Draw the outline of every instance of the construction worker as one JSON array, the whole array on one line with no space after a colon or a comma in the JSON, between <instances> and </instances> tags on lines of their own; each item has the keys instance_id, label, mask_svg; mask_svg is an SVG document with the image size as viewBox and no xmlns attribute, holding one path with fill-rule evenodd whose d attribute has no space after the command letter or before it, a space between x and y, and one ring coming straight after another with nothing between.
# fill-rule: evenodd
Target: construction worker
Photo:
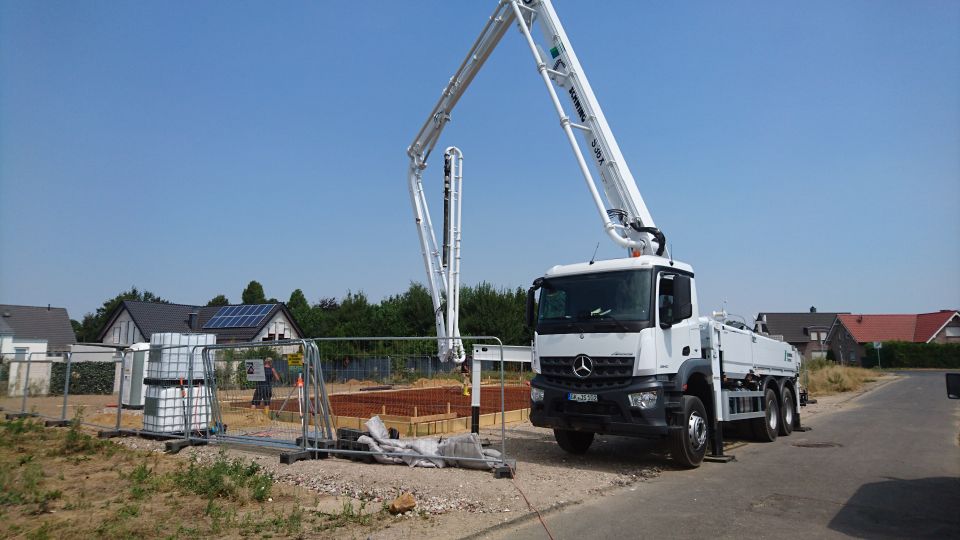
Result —
<instances>
[{"instance_id":1,"label":"construction worker","mask_svg":"<svg viewBox=\"0 0 960 540\"><path fill-rule=\"evenodd\" d=\"M470 365L472 361L471 357L468 355L460 367L460 372L463 380L462 385L462 396L471 396L471 380Z\"/></svg>"}]
</instances>

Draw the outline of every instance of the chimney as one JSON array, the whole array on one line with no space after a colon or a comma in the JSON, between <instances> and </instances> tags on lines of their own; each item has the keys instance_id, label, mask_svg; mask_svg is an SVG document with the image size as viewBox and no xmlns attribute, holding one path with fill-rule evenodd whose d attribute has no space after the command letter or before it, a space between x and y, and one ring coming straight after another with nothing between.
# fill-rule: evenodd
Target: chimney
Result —
<instances>
[{"instance_id":1,"label":"chimney","mask_svg":"<svg viewBox=\"0 0 960 540\"><path fill-rule=\"evenodd\" d=\"M188 325L191 331L196 331L200 329L197 328L198 322L198 313L188 313Z\"/></svg>"},{"instance_id":2,"label":"chimney","mask_svg":"<svg viewBox=\"0 0 960 540\"><path fill-rule=\"evenodd\" d=\"M857 322L859 323L863 321L863 315L861 314L859 314L857 318Z\"/></svg>"},{"instance_id":3,"label":"chimney","mask_svg":"<svg viewBox=\"0 0 960 540\"><path fill-rule=\"evenodd\" d=\"M51 303L50 305L48 302L47 311L50 311L51 309Z\"/></svg>"},{"instance_id":4,"label":"chimney","mask_svg":"<svg viewBox=\"0 0 960 540\"><path fill-rule=\"evenodd\" d=\"M811 306L809 309L809 312L812 313L816 313L817 311L816 307L815 306Z\"/></svg>"}]
</instances>

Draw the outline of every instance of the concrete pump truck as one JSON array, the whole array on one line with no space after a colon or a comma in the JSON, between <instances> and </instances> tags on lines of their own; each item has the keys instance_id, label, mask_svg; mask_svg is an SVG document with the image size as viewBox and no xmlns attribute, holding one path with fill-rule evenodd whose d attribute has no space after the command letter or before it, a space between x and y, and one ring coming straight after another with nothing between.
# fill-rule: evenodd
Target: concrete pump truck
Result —
<instances>
[{"instance_id":1,"label":"concrete pump truck","mask_svg":"<svg viewBox=\"0 0 960 540\"><path fill-rule=\"evenodd\" d=\"M501 0L408 149L410 195L435 312L439 349L442 358L462 362L464 358L457 320L459 307L460 191L462 184L462 154L452 146L446 151L444 168L446 208L442 247L438 245L429 216L421 178L428 159L457 102L509 28L515 24L528 46L607 236L627 253L624 258L554 266L534 281L527 298L527 323L534 328L530 420L535 426L552 428L559 447L571 453L586 453L596 434L668 439L672 458L683 466L698 467L710 446L711 456L723 457L723 425L733 422L742 423L758 440L771 441L800 427L799 353L791 345L699 314L694 269L669 255L664 234L657 228L550 0ZM540 26L541 40L534 37L533 26Z\"/></svg>"}]
</instances>

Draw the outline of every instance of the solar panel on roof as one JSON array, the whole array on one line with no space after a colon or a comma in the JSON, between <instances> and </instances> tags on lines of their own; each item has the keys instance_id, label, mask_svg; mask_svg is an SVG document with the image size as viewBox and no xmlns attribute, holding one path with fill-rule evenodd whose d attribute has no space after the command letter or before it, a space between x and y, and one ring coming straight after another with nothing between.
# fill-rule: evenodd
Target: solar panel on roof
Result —
<instances>
[{"instance_id":1,"label":"solar panel on roof","mask_svg":"<svg viewBox=\"0 0 960 540\"><path fill-rule=\"evenodd\" d=\"M219 309L215 315L207 321L203 328L207 329L218 328L247 328L256 327L260 325L266 317L274 308L277 304L260 304L254 305L225 306Z\"/></svg>"}]
</instances>

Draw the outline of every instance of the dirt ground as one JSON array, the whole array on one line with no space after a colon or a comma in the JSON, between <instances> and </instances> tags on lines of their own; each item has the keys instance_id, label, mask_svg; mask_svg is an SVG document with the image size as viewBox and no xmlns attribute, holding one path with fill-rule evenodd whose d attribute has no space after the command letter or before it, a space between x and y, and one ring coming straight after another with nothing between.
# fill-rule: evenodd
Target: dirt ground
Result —
<instances>
[{"instance_id":1,"label":"dirt ground","mask_svg":"<svg viewBox=\"0 0 960 540\"><path fill-rule=\"evenodd\" d=\"M568 455L557 446L550 431L522 423L507 427L507 456L517 461L515 479L495 479L491 473L453 468L437 469L410 468L402 465L365 464L337 458L299 462L281 466L276 452L261 449L229 448L227 454L256 462L273 475L277 482L314 494L322 500L337 496L376 506L386 503L404 492L411 492L417 501L416 511L397 517L380 512L368 525L338 531L340 536L363 538L438 538L461 537L531 516L531 508L544 511L570 506L605 495L613 490L648 481L664 474L685 474L672 464L665 449L656 443L628 438L600 436L585 456ZM858 391L824 397L800 410L803 418L841 410L854 396L894 380L897 375L885 375ZM220 449L211 446L189 448L167 460L212 461ZM116 439L127 448L159 454L163 451L163 443L134 438ZM731 438L725 445L730 452L746 443ZM481 436L499 439L498 430L481 432Z\"/></svg>"}]
</instances>

